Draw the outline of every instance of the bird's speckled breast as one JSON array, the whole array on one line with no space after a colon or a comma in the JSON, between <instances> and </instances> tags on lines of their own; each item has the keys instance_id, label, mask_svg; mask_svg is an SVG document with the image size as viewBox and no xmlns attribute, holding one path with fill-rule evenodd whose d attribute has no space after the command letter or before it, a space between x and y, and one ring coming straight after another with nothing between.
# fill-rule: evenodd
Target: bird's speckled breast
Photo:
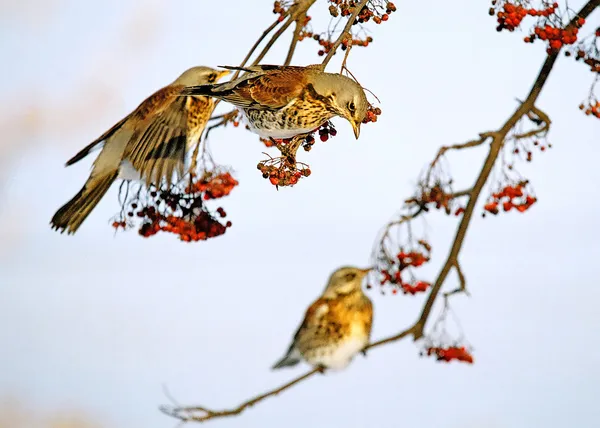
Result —
<instances>
[{"instance_id":1,"label":"bird's speckled breast","mask_svg":"<svg viewBox=\"0 0 600 428\"><path fill-rule=\"evenodd\" d=\"M258 134L264 138L290 138L296 135L313 131L335 115L322 102L314 100L308 100L304 98L297 98L294 102L289 104L281 109L275 110L265 110L247 109L244 111L251 131Z\"/></svg>"}]
</instances>

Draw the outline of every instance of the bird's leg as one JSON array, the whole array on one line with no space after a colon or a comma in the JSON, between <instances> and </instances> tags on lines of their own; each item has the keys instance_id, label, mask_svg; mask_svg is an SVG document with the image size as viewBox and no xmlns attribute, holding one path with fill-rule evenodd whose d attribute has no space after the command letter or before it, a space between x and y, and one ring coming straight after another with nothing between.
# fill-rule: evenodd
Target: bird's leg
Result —
<instances>
[{"instance_id":1,"label":"bird's leg","mask_svg":"<svg viewBox=\"0 0 600 428\"><path fill-rule=\"evenodd\" d=\"M325 374L326 367L322 365L318 365L316 368L317 371L321 374Z\"/></svg>"},{"instance_id":2,"label":"bird's leg","mask_svg":"<svg viewBox=\"0 0 600 428\"><path fill-rule=\"evenodd\" d=\"M360 351L363 356L366 357L367 357L367 347L364 348Z\"/></svg>"}]
</instances>

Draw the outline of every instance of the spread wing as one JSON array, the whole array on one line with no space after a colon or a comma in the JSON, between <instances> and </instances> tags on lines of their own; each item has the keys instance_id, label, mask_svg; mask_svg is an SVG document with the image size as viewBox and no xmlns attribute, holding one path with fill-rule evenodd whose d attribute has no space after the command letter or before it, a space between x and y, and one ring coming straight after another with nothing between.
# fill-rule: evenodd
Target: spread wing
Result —
<instances>
[{"instance_id":1,"label":"spread wing","mask_svg":"<svg viewBox=\"0 0 600 428\"><path fill-rule=\"evenodd\" d=\"M148 183L158 184L164 177L169 185L175 170L179 175L183 175L188 136L190 132L188 114L189 97L177 97L182 86L169 86L158 91L141 104L134 114L136 123L140 124L136 130L126 149L125 157Z\"/></svg>"},{"instance_id":2,"label":"spread wing","mask_svg":"<svg viewBox=\"0 0 600 428\"><path fill-rule=\"evenodd\" d=\"M66 162L66 166L69 166L77 162L87 156L95 147L109 138L117 132L123 125L131 115L131 114L120 120L117 124L116 124L95 140L93 141L81 150L74 156Z\"/></svg>"}]
</instances>

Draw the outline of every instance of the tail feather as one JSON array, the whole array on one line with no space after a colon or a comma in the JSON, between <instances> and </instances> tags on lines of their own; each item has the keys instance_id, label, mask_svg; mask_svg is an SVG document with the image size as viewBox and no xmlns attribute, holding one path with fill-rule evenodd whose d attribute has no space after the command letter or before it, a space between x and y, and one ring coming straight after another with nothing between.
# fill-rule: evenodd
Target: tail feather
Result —
<instances>
[{"instance_id":1,"label":"tail feather","mask_svg":"<svg viewBox=\"0 0 600 428\"><path fill-rule=\"evenodd\" d=\"M205 85L201 85L185 87L179 94L179 96L210 96L214 95L213 89L215 85L207 84Z\"/></svg>"},{"instance_id":2,"label":"tail feather","mask_svg":"<svg viewBox=\"0 0 600 428\"><path fill-rule=\"evenodd\" d=\"M66 231L69 234L74 234L94 208L106 193L118 175L118 170L116 170L97 178L95 177L88 180L82 189L68 202L59 209L52 218L51 223L53 229L58 230L62 233Z\"/></svg>"},{"instance_id":3,"label":"tail feather","mask_svg":"<svg viewBox=\"0 0 600 428\"><path fill-rule=\"evenodd\" d=\"M253 65L245 67L235 66L227 66L221 65L217 67L232 70L236 70L248 72L252 73L253 72L258 72L279 69L283 67L279 65L257 64L258 65Z\"/></svg>"},{"instance_id":4,"label":"tail feather","mask_svg":"<svg viewBox=\"0 0 600 428\"><path fill-rule=\"evenodd\" d=\"M301 360L301 354L295 349L290 349L286 355L274 365L272 366L272 370L280 369L284 367L289 367L297 365Z\"/></svg>"}]
</instances>

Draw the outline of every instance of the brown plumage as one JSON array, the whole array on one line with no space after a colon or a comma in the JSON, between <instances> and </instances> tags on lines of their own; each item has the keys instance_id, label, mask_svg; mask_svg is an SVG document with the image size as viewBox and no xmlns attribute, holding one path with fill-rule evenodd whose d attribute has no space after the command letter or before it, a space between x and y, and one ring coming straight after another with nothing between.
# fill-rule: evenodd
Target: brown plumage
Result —
<instances>
[{"instance_id":1,"label":"brown plumage","mask_svg":"<svg viewBox=\"0 0 600 428\"><path fill-rule=\"evenodd\" d=\"M343 369L348 365L356 354L364 349L369 343L372 324L373 310L371 301L362 291L361 284L369 269L360 269L352 267L343 267L334 272L331 276L325 291L307 310L304 318L285 356L272 367L276 369L295 365L303 359L310 364L317 367L336 369Z\"/></svg>"},{"instance_id":2,"label":"brown plumage","mask_svg":"<svg viewBox=\"0 0 600 428\"><path fill-rule=\"evenodd\" d=\"M345 76L324 72L318 64L305 67L288 66L258 65L241 69L247 72L241 78L221 84L193 86L185 89L182 93L188 95L209 95L228 102L242 109L246 116L251 130L263 137L282 138L290 138L296 135L313 131L335 115L349 120L357 139L360 132L360 126L367 113L368 103L364 91L355 81ZM224 67L230 69L237 69L237 67Z\"/></svg>"},{"instance_id":3,"label":"brown plumage","mask_svg":"<svg viewBox=\"0 0 600 428\"><path fill-rule=\"evenodd\" d=\"M51 221L52 228L71 234L75 233L85 219L108 190L116 178L132 179L142 178L147 184L153 183L159 185L164 179L168 186L175 176L181 177L184 173L186 152L199 140L213 109L214 102L211 98L200 96L179 96L184 88L191 85L215 82L230 71L219 71L206 67L195 67L186 71L171 84L157 91L141 103L136 109L66 162L67 167L86 157L96 147L102 144L102 150L94 162L91 174L82 189L68 202L56 212Z\"/></svg>"}]
</instances>

